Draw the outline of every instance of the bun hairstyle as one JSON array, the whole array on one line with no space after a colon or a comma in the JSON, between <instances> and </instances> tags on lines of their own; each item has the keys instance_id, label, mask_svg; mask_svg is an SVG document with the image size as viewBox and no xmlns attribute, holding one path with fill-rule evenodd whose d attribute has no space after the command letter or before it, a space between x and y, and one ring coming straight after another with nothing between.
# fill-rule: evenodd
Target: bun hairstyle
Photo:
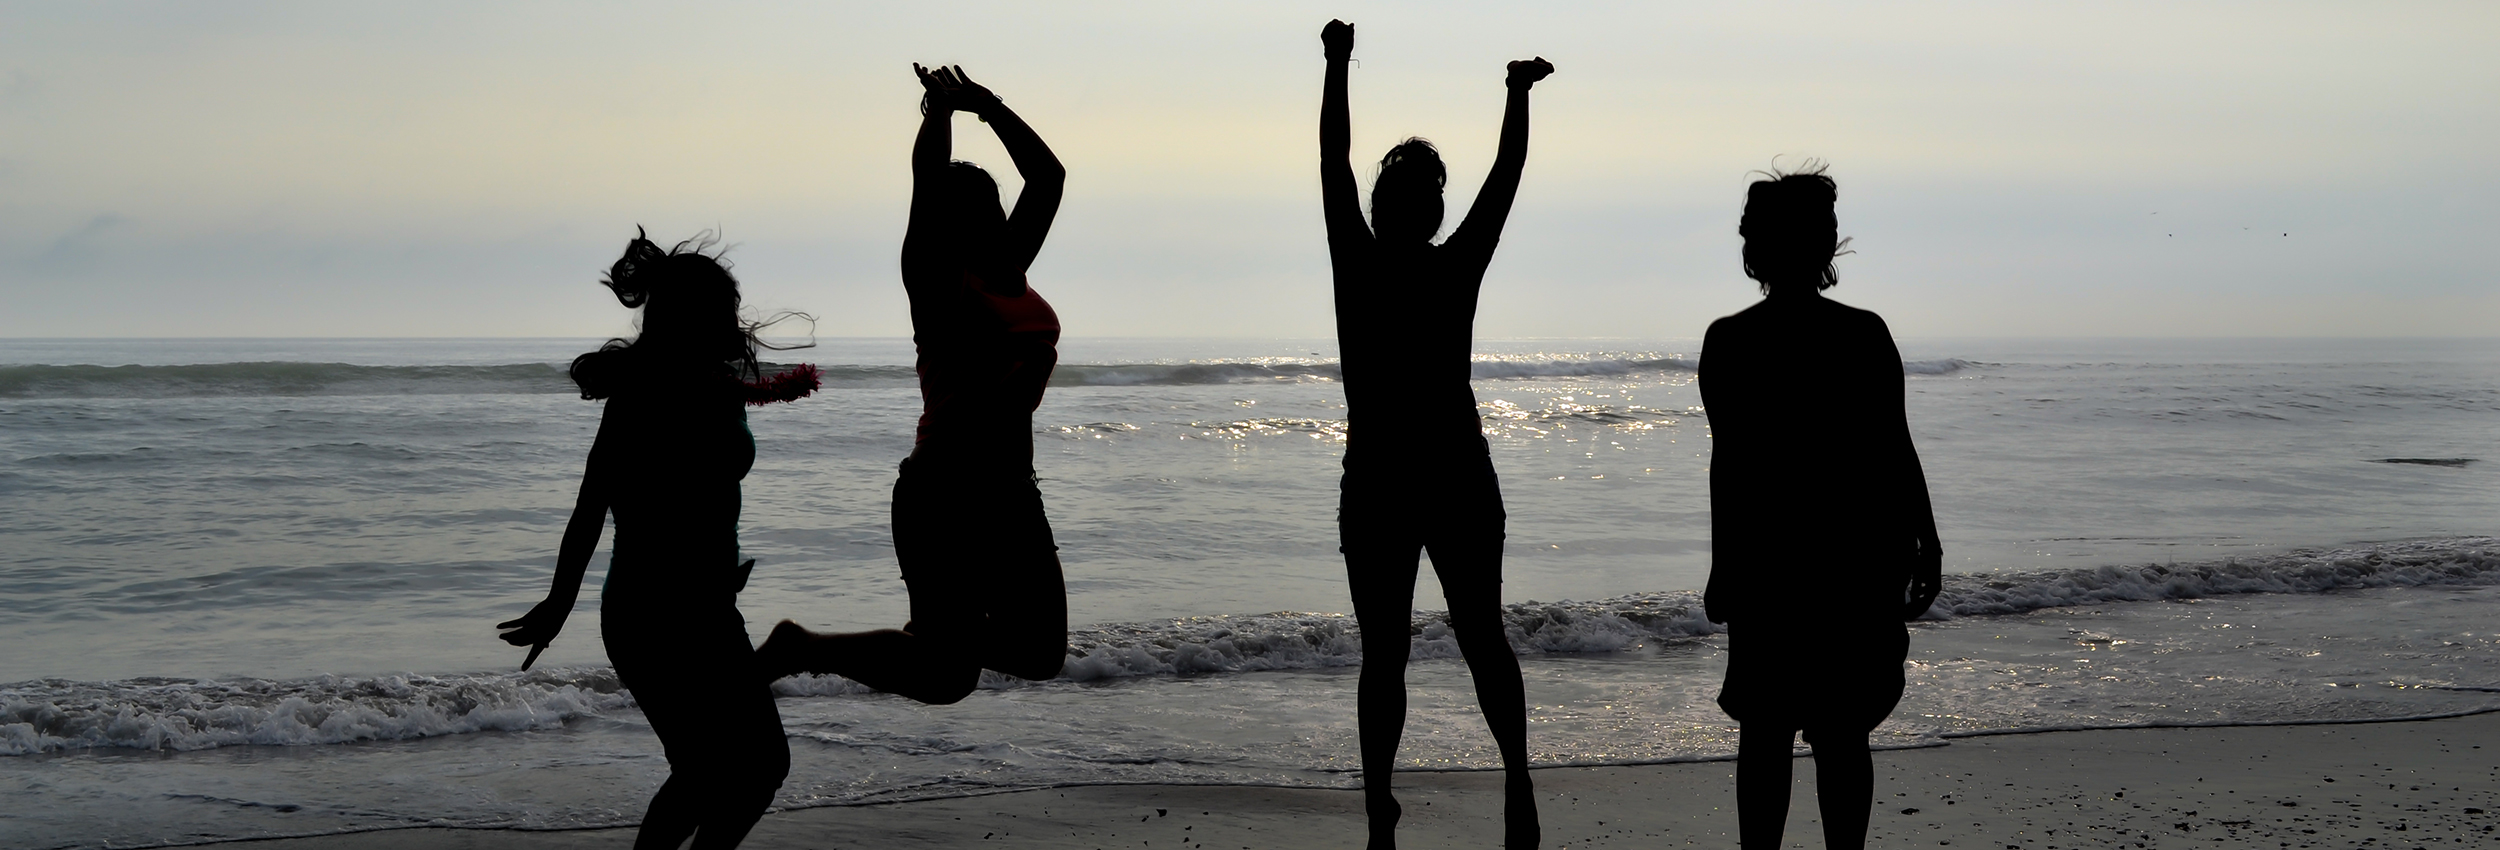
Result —
<instances>
[{"instance_id":1,"label":"bun hairstyle","mask_svg":"<svg viewBox=\"0 0 2500 850\"><path fill-rule=\"evenodd\" d=\"M1446 167L1435 146L1422 137L1410 137L1389 150L1380 162L1371 197L1371 210L1375 231L1381 227L1384 209L1393 220L1413 217L1415 228L1424 230L1426 240L1438 231L1442 216L1441 194L1446 185Z\"/></svg>"},{"instance_id":2,"label":"bun hairstyle","mask_svg":"<svg viewBox=\"0 0 2500 850\"><path fill-rule=\"evenodd\" d=\"M738 284L715 247L719 240L708 230L663 251L638 226L638 233L601 281L623 306L641 309L640 333L635 339L612 338L598 350L576 357L568 371L586 401L607 398L656 377L710 374L751 385L761 379L757 350L778 348L758 341L757 332L783 318L805 314L785 314L763 323L743 319Z\"/></svg>"},{"instance_id":3,"label":"bun hairstyle","mask_svg":"<svg viewBox=\"0 0 2500 850\"><path fill-rule=\"evenodd\" d=\"M1837 285L1837 272L1831 260L1848 252L1849 239L1838 238L1835 212L1836 182L1824 174L1827 164L1810 159L1795 172L1757 172L1766 178L1750 184L1738 231L1744 240L1742 255L1745 275L1759 282L1765 295L1775 287L1814 281L1816 291Z\"/></svg>"}]
</instances>

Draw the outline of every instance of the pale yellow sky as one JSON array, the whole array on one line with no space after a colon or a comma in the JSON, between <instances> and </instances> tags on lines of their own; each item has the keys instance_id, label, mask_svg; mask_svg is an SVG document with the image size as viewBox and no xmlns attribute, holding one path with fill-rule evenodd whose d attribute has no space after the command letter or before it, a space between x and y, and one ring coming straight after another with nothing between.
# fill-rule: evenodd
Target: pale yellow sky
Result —
<instances>
[{"instance_id":1,"label":"pale yellow sky","mask_svg":"<svg viewBox=\"0 0 2500 850\"><path fill-rule=\"evenodd\" d=\"M1687 337L1754 297L1737 269L1734 224L1748 170L1821 156L1841 183L1843 231L1858 238L1834 297L1883 311L1901 335L2491 335L2500 289L2482 248L2500 221L2500 168L2479 148L2500 131L2500 14L2489 4L1583 4L1318 3L804 4L558 4L0 3L0 336L331 336L606 335L628 319L592 282L639 222L663 240L724 228L753 305L819 312L824 335L908 334L895 268L916 112L910 61L959 63L1010 100L1070 165L1069 198L1033 278L1079 335L1327 336L1331 326L1314 165L1320 23L1341 16L1359 27L1353 87L1358 175L1396 138L1427 135L1452 162L1452 210L1462 210L1491 157L1505 61L1542 54L1560 70L1536 91L1535 136L1523 192L1485 291L1480 336ZM1012 174L982 125L961 118L958 154Z\"/></svg>"}]
</instances>

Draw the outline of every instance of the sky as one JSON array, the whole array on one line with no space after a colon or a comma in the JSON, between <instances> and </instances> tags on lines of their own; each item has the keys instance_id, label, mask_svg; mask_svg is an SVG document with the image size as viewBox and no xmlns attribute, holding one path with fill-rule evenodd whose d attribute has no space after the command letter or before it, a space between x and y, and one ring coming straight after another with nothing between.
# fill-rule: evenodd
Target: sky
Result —
<instances>
[{"instance_id":1,"label":"sky","mask_svg":"<svg viewBox=\"0 0 2500 850\"><path fill-rule=\"evenodd\" d=\"M342 337L599 336L627 332L632 317L595 284L640 224L663 243L718 229L752 308L811 312L822 336L901 336L911 331L897 272L918 92L910 62L960 64L1028 119L1069 167L1066 201L1031 278L1075 336L1325 337L1334 333L1315 159L1321 25L1338 16L1358 27L1351 87L1358 180L1398 138L1430 137L1451 163L1451 227L1491 163L1508 60L1544 56L1559 70L1534 90L1533 136L1523 188L1481 297L1479 337L1687 338L1758 297L1739 267L1736 223L1750 171L1823 159L1839 184L1841 232L1856 240L1831 297L1879 311L1901 337L2500 335L2500 163L2500 3L1470 3L1466 2L840 3L0 3L0 337ZM959 117L956 152L1017 185L1007 158L981 123Z\"/></svg>"}]
</instances>

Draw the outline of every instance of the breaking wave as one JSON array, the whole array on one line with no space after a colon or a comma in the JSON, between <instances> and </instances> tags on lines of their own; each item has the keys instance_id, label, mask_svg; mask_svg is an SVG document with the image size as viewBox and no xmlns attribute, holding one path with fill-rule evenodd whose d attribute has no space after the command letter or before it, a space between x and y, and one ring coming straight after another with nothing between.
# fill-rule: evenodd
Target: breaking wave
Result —
<instances>
[{"instance_id":1,"label":"breaking wave","mask_svg":"<svg viewBox=\"0 0 2500 850\"><path fill-rule=\"evenodd\" d=\"M629 707L632 699L608 667L589 667L506 674L311 679L294 681L142 679L101 683L43 680L0 686L0 757L94 748L191 750L240 745L310 745L420 738L473 732L539 730ZM2500 537L2475 537L2391 543L2184 564L1947 576L1945 589L1925 620L2007 615L2067 606L2262 593L2316 593L2386 587L2500 584ZM1332 613L1270 613L1099 625L1074 630L1060 682L1080 682L1150 676L1211 675L1353 666L1362 663L1360 632L1351 616ZM1502 615L1510 644L1521 655L1614 652L1645 644L1700 639L1724 631L1705 619L1696 591L1659 591L1592 601L1507 604ZM1459 658L1445 612L1422 611L1411 621L1410 659ZM866 687L837 677L799 676L774 684L782 697L849 697L871 693ZM1023 687L1020 681L984 672L983 688Z\"/></svg>"},{"instance_id":2,"label":"breaking wave","mask_svg":"<svg viewBox=\"0 0 2500 850\"><path fill-rule=\"evenodd\" d=\"M479 731L521 731L552 728L570 719L631 705L611 668L554 668L514 675L333 677L294 681L141 679L101 683L41 680L0 687L0 755L10 756L89 748L196 750L239 745L307 745L422 738Z\"/></svg>"}]
</instances>

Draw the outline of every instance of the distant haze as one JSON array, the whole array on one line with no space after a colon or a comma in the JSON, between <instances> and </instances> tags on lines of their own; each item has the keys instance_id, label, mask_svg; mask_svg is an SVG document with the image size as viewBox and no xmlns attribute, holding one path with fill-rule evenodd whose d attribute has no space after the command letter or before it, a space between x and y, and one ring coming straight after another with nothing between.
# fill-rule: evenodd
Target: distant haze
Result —
<instances>
[{"instance_id":1,"label":"distant haze","mask_svg":"<svg viewBox=\"0 0 2500 850\"><path fill-rule=\"evenodd\" d=\"M1315 167L1321 24L1342 16L1359 32L1352 86L1357 177L1397 138L1426 135L1449 157L1452 227L1490 164L1508 60L1543 55L1559 72L1535 90L1534 137L1522 193L1484 292L1479 336L1687 337L1756 297L1737 266L1736 220L1749 170L1825 158L1840 185L1842 233L1856 238L1834 297L1883 312L1902 336L2491 336L2499 320L2500 4L1018 3L424 4L0 2L0 336L597 336L626 331L630 318L594 282L640 223L663 243L719 227L754 307L810 310L828 337L909 333L896 267L918 93L908 63L959 63L1025 115L1069 165L1068 200L1031 280L1057 305L1071 336L1323 337L1334 333ZM1017 183L986 126L958 118L958 153Z\"/></svg>"}]
</instances>

